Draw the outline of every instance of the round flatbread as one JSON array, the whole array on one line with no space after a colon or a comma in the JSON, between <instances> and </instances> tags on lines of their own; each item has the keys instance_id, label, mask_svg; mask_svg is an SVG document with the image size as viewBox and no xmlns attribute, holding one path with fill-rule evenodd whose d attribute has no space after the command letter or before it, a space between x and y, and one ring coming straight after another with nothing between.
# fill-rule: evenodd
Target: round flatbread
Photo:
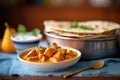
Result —
<instances>
[{"instance_id":1,"label":"round flatbread","mask_svg":"<svg viewBox=\"0 0 120 80\"><path fill-rule=\"evenodd\" d=\"M115 35L117 29L120 29L120 25L116 23L113 22L103 21L98 20L100 21L94 21L96 20L92 21L78 22L77 23L78 27L72 27L71 29L70 25L74 23L70 21L59 21L47 20L49 21L44 21L45 28L45 32L53 33L61 36L72 37L74 37L83 38L96 36L99 37L103 36L101 37L108 36L112 35L111 36ZM81 27L82 25L82 29Z\"/></svg>"}]
</instances>

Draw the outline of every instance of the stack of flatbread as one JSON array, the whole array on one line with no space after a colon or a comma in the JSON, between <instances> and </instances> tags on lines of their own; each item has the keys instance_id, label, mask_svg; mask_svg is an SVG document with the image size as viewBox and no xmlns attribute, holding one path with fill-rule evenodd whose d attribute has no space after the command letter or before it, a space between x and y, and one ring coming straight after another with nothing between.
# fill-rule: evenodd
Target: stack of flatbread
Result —
<instances>
[{"instance_id":1,"label":"stack of flatbread","mask_svg":"<svg viewBox=\"0 0 120 80\"><path fill-rule=\"evenodd\" d=\"M120 29L120 25L116 23L107 21L103 21L99 20L95 21L96 20L92 21L87 21L81 22L77 22L77 25L81 26L82 25L83 27L86 26L84 27L88 26L93 29L88 29L73 27L72 28L70 27L73 22L71 21L61 21L47 20L48 21L44 21L45 31L45 32L56 35L68 37L81 38L98 38L102 37L115 36L116 34L116 30L119 29Z\"/></svg>"}]
</instances>

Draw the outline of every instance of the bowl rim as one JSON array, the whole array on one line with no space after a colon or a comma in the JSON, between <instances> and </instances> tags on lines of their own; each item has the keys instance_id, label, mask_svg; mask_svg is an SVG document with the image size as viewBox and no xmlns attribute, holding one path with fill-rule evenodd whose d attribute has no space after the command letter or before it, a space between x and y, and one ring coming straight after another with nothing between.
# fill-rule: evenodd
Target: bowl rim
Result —
<instances>
[{"instance_id":1,"label":"bowl rim","mask_svg":"<svg viewBox=\"0 0 120 80\"><path fill-rule=\"evenodd\" d=\"M91 39L93 38L89 39L85 39L75 38L62 36L51 34L48 32L44 31L44 33L46 36L58 39L71 40L76 40L80 41L78 40L85 41L99 41L112 40L113 40L120 38L116 36L112 37L105 38L101 38Z\"/></svg>"},{"instance_id":2,"label":"bowl rim","mask_svg":"<svg viewBox=\"0 0 120 80\"><path fill-rule=\"evenodd\" d=\"M42 37L43 37L41 33L39 34L37 38L30 40L24 40L26 41L22 40L18 40L13 37L17 35L21 33L16 33L12 35L11 38L13 41L20 42L31 42L36 41L42 39ZM32 32L28 32L26 33L30 33Z\"/></svg>"},{"instance_id":3,"label":"bowl rim","mask_svg":"<svg viewBox=\"0 0 120 80\"><path fill-rule=\"evenodd\" d=\"M54 63L49 63L37 62L32 62L25 60L20 57L20 55L25 54L22 52L28 51L35 48L36 47L31 47L33 48L29 48L22 51L17 54L17 57L20 61L32 64L40 65L44 65L55 64L65 63L71 61L72 61L78 58L80 59L81 55L82 55L81 51L78 50L74 48L66 47L62 47L65 48L70 49L76 51L77 53L77 57L73 58L73 59L61 61L56 63L52 62Z\"/></svg>"}]
</instances>

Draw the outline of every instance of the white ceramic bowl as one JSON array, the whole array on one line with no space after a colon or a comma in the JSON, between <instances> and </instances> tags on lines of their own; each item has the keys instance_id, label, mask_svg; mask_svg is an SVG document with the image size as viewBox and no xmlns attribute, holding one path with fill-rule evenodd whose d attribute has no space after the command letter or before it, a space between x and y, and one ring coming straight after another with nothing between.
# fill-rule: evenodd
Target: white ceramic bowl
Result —
<instances>
[{"instance_id":1,"label":"white ceramic bowl","mask_svg":"<svg viewBox=\"0 0 120 80\"><path fill-rule=\"evenodd\" d=\"M27 32L29 35L25 35L25 36L23 36L20 34L18 33L12 35L11 38L13 42L16 49L16 52L19 53L21 51L25 49L37 46L39 45L40 40L42 39L42 34L39 34L38 36L33 36L33 35L30 35L31 33L30 32ZM21 35L20 37L19 35ZM19 36L19 37L18 36Z\"/></svg>"},{"instance_id":2,"label":"white ceramic bowl","mask_svg":"<svg viewBox=\"0 0 120 80\"><path fill-rule=\"evenodd\" d=\"M32 69L38 71L56 71L64 69L73 65L78 62L81 57L81 52L79 50L71 48L66 48L69 49L73 50L77 52L77 57L73 58L74 59L59 62L55 63L42 63L38 62L40 63L27 61L21 58L21 57L25 52L33 49L34 48L30 48L25 50L24 50L19 53L18 54L17 56L21 63L22 63L26 66L27 66Z\"/></svg>"}]
</instances>

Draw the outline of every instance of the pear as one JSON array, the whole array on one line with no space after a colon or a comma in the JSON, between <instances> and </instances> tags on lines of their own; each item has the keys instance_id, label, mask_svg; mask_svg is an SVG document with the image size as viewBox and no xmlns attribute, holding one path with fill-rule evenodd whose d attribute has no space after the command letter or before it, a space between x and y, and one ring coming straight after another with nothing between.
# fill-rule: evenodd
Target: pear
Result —
<instances>
[{"instance_id":1,"label":"pear","mask_svg":"<svg viewBox=\"0 0 120 80\"><path fill-rule=\"evenodd\" d=\"M6 28L4 34L1 44L1 50L4 52L10 53L14 53L15 52L15 48L13 43L11 39L11 35L15 34L16 32L17 31L13 28L9 26L7 22L4 23L4 24Z\"/></svg>"}]
</instances>

